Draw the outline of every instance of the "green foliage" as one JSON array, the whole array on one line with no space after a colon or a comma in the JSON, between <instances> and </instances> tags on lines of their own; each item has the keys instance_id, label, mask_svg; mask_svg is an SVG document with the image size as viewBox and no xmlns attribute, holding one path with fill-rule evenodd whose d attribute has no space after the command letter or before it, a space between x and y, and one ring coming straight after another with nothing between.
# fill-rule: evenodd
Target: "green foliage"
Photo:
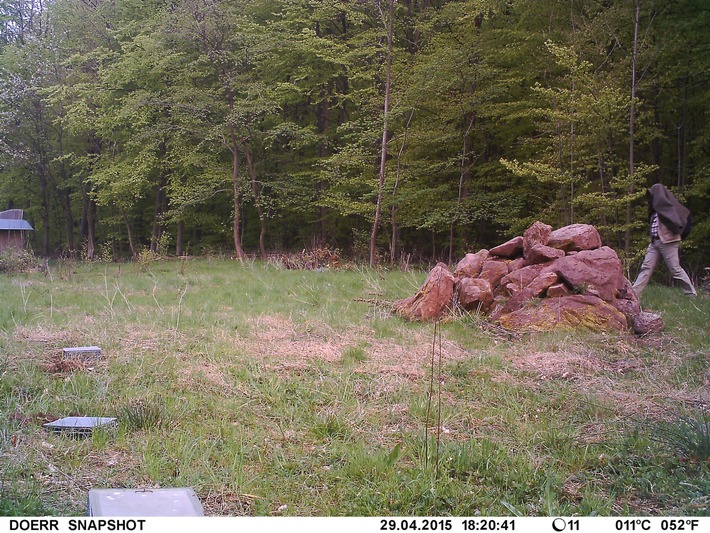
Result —
<instances>
[{"instance_id":1,"label":"green foliage","mask_svg":"<svg viewBox=\"0 0 710 533\"><path fill-rule=\"evenodd\" d=\"M13 247L10 247L0 252L0 273L14 274L34 270L40 267L41 262L31 251L25 250L19 250Z\"/></svg>"},{"instance_id":2,"label":"green foliage","mask_svg":"<svg viewBox=\"0 0 710 533\"><path fill-rule=\"evenodd\" d=\"M155 252L160 235L170 233L176 252L227 249L292 250L325 243L355 253L374 216L381 148L387 17L383 2L280 0L158 2L57 0L31 9L7 10L0 54L0 203L22 207L35 226L32 246L44 255L92 253L109 242L116 256L137 255L143 247ZM556 226L574 222L595 223L609 245L639 247L643 236L643 189L656 181L674 187L692 209L697 230L687 254L699 268L706 261L708 179L708 92L702 89L708 64L708 8L702 0L666 4L642 3L634 123L634 169L630 168L631 71L635 14L629 2L588 0L562 8L557 1L446 0L395 4L392 89L379 247L393 257L456 258L476 247L491 247L539 219Z\"/></svg>"},{"instance_id":3,"label":"green foliage","mask_svg":"<svg viewBox=\"0 0 710 533\"><path fill-rule=\"evenodd\" d=\"M662 444L670 453L683 460L692 463L705 463L710 466L710 414L703 412L694 415L677 416L674 420L655 423L649 437Z\"/></svg>"},{"instance_id":4,"label":"green foliage","mask_svg":"<svg viewBox=\"0 0 710 533\"><path fill-rule=\"evenodd\" d=\"M25 494L19 494L11 487L6 487L3 485L0 489L0 515L5 517L12 516L24 517L31 516L45 516L49 514L49 510L44 505L37 492L33 492Z\"/></svg>"},{"instance_id":5,"label":"green foliage","mask_svg":"<svg viewBox=\"0 0 710 533\"><path fill-rule=\"evenodd\" d=\"M150 398L130 398L117 408L117 416L121 423L130 430L146 430L161 427L169 427L172 422L172 416L162 402L156 399Z\"/></svg>"}]
</instances>

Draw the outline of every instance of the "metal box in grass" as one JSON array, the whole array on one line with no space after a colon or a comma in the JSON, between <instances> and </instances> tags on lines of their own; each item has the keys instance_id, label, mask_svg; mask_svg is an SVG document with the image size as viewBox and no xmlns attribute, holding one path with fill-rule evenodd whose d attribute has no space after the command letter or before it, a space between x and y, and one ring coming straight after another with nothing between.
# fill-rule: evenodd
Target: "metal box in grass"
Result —
<instances>
[{"instance_id":1,"label":"metal box in grass","mask_svg":"<svg viewBox=\"0 0 710 533\"><path fill-rule=\"evenodd\" d=\"M89 436L96 428L112 429L116 427L116 418L112 417L92 417L81 416L77 417L65 417L43 425L51 431L65 433L77 436Z\"/></svg>"},{"instance_id":2,"label":"metal box in grass","mask_svg":"<svg viewBox=\"0 0 710 533\"><path fill-rule=\"evenodd\" d=\"M97 361L101 359L102 355L101 347L96 346L85 346L81 347L70 347L64 348L62 353L64 359L73 359L85 361Z\"/></svg>"},{"instance_id":3,"label":"metal box in grass","mask_svg":"<svg viewBox=\"0 0 710 533\"><path fill-rule=\"evenodd\" d=\"M204 510L200 501L192 488L133 489L90 489L88 496L88 504L87 515L91 516L138 517L204 516Z\"/></svg>"}]
</instances>

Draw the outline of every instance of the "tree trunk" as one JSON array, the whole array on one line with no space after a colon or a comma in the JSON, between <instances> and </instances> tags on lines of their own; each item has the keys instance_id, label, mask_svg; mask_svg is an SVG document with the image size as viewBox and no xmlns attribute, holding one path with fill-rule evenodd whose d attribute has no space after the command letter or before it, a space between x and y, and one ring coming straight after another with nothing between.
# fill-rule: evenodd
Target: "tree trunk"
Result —
<instances>
[{"instance_id":1,"label":"tree trunk","mask_svg":"<svg viewBox=\"0 0 710 533\"><path fill-rule=\"evenodd\" d=\"M58 145L61 161L59 170L60 184L57 188L58 190L58 200L64 213L65 229L67 240L67 249L72 256L75 250L74 233L74 222L71 203L71 196L68 183L68 174L64 160L64 144L63 140L64 136L64 130L60 126L58 138Z\"/></svg>"},{"instance_id":2,"label":"tree trunk","mask_svg":"<svg viewBox=\"0 0 710 533\"><path fill-rule=\"evenodd\" d=\"M375 214L370 239L370 266L374 267L377 261L377 248L376 243L377 239L378 227L380 222L385 179L389 112L391 83L391 78L393 47L394 17L394 4L395 0L389 0L389 15L387 41L386 76L385 87L382 140L378 189ZM383 22L385 22L385 18L384 13L381 13Z\"/></svg>"},{"instance_id":3,"label":"tree trunk","mask_svg":"<svg viewBox=\"0 0 710 533\"><path fill-rule=\"evenodd\" d=\"M88 199L86 228L87 230L86 234L87 250L87 259L94 259L95 253L95 230L96 208L96 202L87 195Z\"/></svg>"},{"instance_id":4,"label":"tree trunk","mask_svg":"<svg viewBox=\"0 0 710 533\"><path fill-rule=\"evenodd\" d=\"M137 258L137 252L135 247L133 235L131 226L125 209L121 206L120 211L126 227L129 244L130 251L133 258Z\"/></svg>"},{"instance_id":5,"label":"tree trunk","mask_svg":"<svg viewBox=\"0 0 710 533\"><path fill-rule=\"evenodd\" d=\"M392 195L391 220L391 230L392 228L390 247L390 262L393 266L397 257L400 231L399 230L396 217L397 213L397 204L396 200L401 174L401 164L402 156L406 147L407 135L411 121L416 110L413 108L410 113L410 115L404 130L402 144L398 153L397 160L397 167L394 185Z\"/></svg>"},{"instance_id":6,"label":"tree trunk","mask_svg":"<svg viewBox=\"0 0 710 533\"><path fill-rule=\"evenodd\" d=\"M48 191L47 178L43 171L40 171L40 193L41 211L43 231L42 252L44 257L49 257L50 228L50 223L49 204Z\"/></svg>"},{"instance_id":7,"label":"tree trunk","mask_svg":"<svg viewBox=\"0 0 710 533\"><path fill-rule=\"evenodd\" d=\"M156 187L155 196L155 204L151 235L150 251L157 254L159 250L159 242L162 235L162 229L161 218L163 213L164 199L165 194L164 189L165 183L165 179L162 175Z\"/></svg>"},{"instance_id":8,"label":"tree trunk","mask_svg":"<svg viewBox=\"0 0 710 533\"><path fill-rule=\"evenodd\" d=\"M452 218L450 226L449 243L449 255L448 260L449 264L453 264L454 243L455 229L456 223L460 218L460 211L462 201L466 195L467 184L470 179L470 167L472 163L470 155L472 151L472 140L470 134L472 128L475 122L475 113L468 121L468 125L464 134L460 175L457 199L456 212ZM464 115L464 118L469 118Z\"/></svg>"},{"instance_id":9,"label":"tree trunk","mask_svg":"<svg viewBox=\"0 0 710 533\"><path fill-rule=\"evenodd\" d=\"M232 154L232 175L233 197L234 216L233 221L233 235L235 255L240 260L244 258L245 254L242 246L241 223L241 202L239 182L240 174L239 143L236 130L234 124L229 124L229 130L230 144L229 148ZM226 89L228 105L231 112L234 112L234 94L231 88L227 85Z\"/></svg>"},{"instance_id":10,"label":"tree trunk","mask_svg":"<svg viewBox=\"0 0 710 533\"><path fill-rule=\"evenodd\" d=\"M256 171L253 162L253 158L251 150L246 145L243 148L246 158L247 166L250 177L250 181L260 224L259 245L260 255L262 259L266 259L267 255L265 245L266 222L262 204L261 201L261 193L257 179Z\"/></svg>"},{"instance_id":11,"label":"tree trunk","mask_svg":"<svg viewBox=\"0 0 710 533\"><path fill-rule=\"evenodd\" d=\"M677 129L677 158L678 162L677 175L677 184L679 192L683 194L685 189L686 157L686 125L687 115L688 93L688 86L689 72L683 78L683 98L682 111L680 123Z\"/></svg>"},{"instance_id":12,"label":"tree trunk","mask_svg":"<svg viewBox=\"0 0 710 533\"><path fill-rule=\"evenodd\" d=\"M65 189L58 193L58 199L63 211L65 224L65 232L67 240L67 248L71 255L75 250L74 233L74 221L71 206L70 192L66 189Z\"/></svg>"},{"instance_id":13,"label":"tree trunk","mask_svg":"<svg viewBox=\"0 0 710 533\"><path fill-rule=\"evenodd\" d=\"M637 59L638 47L638 35L640 19L640 0L635 0L635 15L634 34L632 64L631 101L629 123L629 182L628 192L630 196L635 190L634 184L635 166L634 162L635 124L636 88ZM630 249L632 214L632 208L631 201L628 199L626 207L626 226L624 242L624 246L625 254L628 256Z\"/></svg>"},{"instance_id":14,"label":"tree trunk","mask_svg":"<svg viewBox=\"0 0 710 533\"><path fill-rule=\"evenodd\" d=\"M177 225L176 238L176 256L180 257L183 255L184 233L184 221L180 220Z\"/></svg>"}]
</instances>

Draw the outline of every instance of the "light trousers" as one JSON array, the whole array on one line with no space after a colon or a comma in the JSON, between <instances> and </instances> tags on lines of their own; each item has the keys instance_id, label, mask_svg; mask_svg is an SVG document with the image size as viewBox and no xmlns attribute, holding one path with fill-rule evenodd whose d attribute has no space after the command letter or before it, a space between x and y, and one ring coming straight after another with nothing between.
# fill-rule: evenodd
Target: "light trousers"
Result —
<instances>
[{"instance_id":1,"label":"light trousers","mask_svg":"<svg viewBox=\"0 0 710 533\"><path fill-rule=\"evenodd\" d=\"M679 251L680 241L664 243L659 239L654 239L648 246L647 252L636 280L632 286L635 293L639 297L649 281L658 262L662 256L666 265L673 278L679 282L685 294L692 295L697 295L696 291L690 279L685 270L681 267L679 259Z\"/></svg>"}]
</instances>

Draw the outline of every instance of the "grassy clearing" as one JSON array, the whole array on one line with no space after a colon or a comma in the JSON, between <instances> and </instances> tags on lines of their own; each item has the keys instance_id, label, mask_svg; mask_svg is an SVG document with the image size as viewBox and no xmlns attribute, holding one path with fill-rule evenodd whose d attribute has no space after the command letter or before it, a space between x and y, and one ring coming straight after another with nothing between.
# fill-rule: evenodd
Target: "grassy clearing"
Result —
<instances>
[{"instance_id":1,"label":"grassy clearing","mask_svg":"<svg viewBox=\"0 0 710 533\"><path fill-rule=\"evenodd\" d=\"M90 487L193 486L212 515L533 515L710 514L710 472L702 451L710 398L710 298L685 299L679 291L649 286L643 305L662 313L668 325L663 335L647 338L573 331L505 337L472 315L443 323L441 343L433 343L434 325L406 323L388 314L388 302L412 294L426 276L423 272L327 271L287 271L268 264L206 259L135 264L51 263L48 273L0 276L0 514L83 514ZM119 428L77 440L46 432L42 422L69 415L119 416ZM96 344L103 349L103 360L61 360L62 347ZM432 355L437 376L431 379Z\"/></svg>"}]
</instances>

